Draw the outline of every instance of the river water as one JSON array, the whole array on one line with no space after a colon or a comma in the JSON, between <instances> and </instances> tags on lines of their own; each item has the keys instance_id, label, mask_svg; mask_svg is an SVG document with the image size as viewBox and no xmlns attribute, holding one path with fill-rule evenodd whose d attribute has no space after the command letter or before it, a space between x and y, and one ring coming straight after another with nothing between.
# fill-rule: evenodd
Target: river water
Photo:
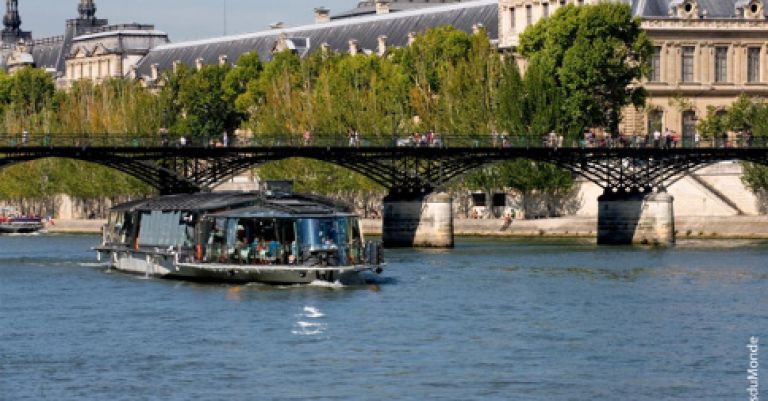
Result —
<instances>
[{"instance_id":1,"label":"river water","mask_svg":"<svg viewBox=\"0 0 768 401\"><path fill-rule=\"evenodd\" d=\"M354 287L324 286L288 287L204 285L142 278L110 272L94 263L91 247L99 242L95 236L43 236L35 237L0 237L0 399L5 400L666 400L747 400L748 340L758 335L768 344L768 244L749 242L690 242L669 250L598 247L588 241L460 240L455 251L388 250L388 268L376 285Z\"/></svg>"}]
</instances>

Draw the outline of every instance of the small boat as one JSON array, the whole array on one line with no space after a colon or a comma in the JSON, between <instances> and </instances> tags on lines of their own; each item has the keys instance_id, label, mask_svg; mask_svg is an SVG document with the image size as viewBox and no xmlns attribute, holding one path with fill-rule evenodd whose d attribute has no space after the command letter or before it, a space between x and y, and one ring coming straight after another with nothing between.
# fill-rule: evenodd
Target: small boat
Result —
<instances>
[{"instance_id":1,"label":"small boat","mask_svg":"<svg viewBox=\"0 0 768 401\"><path fill-rule=\"evenodd\" d=\"M117 206L111 210L108 222L104 228L102 245L96 248L100 260L106 259L112 267L120 271L154 277L198 281L243 283L256 282L271 284L307 284L316 281L350 283L364 282L363 272L381 273L383 264L381 243L364 240L358 216L346 207L325 198L295 194L291 191L267 189L259 192L221 192L164 196Z\"/></svg>"},{"instance_id":2,"label":"small boat","mask_svg":"<svg viewBox=\"0 0 768 401\"><path fill-rule=\"evenodd\" d=\"M42 218L33 216L22 216L16 209L10 208L2 208L0 211L0 234L26 234L35 233L45 229L46 225Z\"/></svg>"}]
</instances>

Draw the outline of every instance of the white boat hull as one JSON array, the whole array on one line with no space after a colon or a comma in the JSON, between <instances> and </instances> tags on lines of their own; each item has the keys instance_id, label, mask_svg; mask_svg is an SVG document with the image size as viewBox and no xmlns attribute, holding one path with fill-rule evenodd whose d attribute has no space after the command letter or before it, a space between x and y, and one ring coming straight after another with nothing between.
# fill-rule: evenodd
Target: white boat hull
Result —
<instances>
[{"instance_id":1,"label":"white boat hull","mask_svg":"<svg viewBox=\"0 0 768 401\"><path fill-rule=\"evenodd\" d=\"M364 265L354 266L319 267L288 265L253 265L184 263L178 262L172 254L156 254L132 251L99 251L100 258L109 257L110 266L119 271L150 277L196 281L215 282L235 282L240 283L255 282L271 284L307 284L318 281L349 283L357 283L361 281L360 273L367 271L374 271L373 267Z\"/></svg>"}]
</instances>

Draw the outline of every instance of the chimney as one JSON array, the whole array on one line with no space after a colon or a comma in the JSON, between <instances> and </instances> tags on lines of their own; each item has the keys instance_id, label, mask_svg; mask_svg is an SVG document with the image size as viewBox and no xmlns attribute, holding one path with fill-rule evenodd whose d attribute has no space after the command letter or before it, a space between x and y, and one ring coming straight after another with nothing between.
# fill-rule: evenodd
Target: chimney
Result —
<instances>
[{"instance_id":1,"label":"chimney","mask_svg":"<svg viewBox=\"0 0 768 401\"><path fill-rule=\"evenodd\" d=\"M408 33L407 45L409 46L413 44L416 38L416 33L412 32Z\"/></svg>"},{"instance_id":2,"label":"chimney","mask_svg":"<svg viewBox=\"0 0 768 401\"><path fill-rule=\"evenodd\" d=\"M485 28L484 24L480 23L479 23L472 25L472 31L474 35L479 35Z\"/></svg>"},{"instance_id":3,"label":"chimney","mask_svg":"<svg viewBox=\"0 0 768 401\"><path fill-rule=\"evenodd\" d=\"M159 76L159 64L157 63L153 63L151 66L151 79L155 81L158 80Z\"/></svg>"},{"instance_id":4,"label":"chimney","mask_svg":"<svg viewBox=\"0 0 768 401\"><path fill-rule=\"evenodd\" d=\"M228 56L226 55L220 55L218 59L218 62L220 66L224 66L227 65L228 61Z\"/></svg>"},{"instance_id":5,"label":"chimney","mask_svg":"<svg viewBox=\"0 0 768 401\"><path fill-rule=\"evenodd\" d=\"M199 58L195 60L197 72L203 69L204 65L204 60L203 58Z\"/></svg>"},{"instance_id":6,"label":"chimney","mask_svg":"<svg viewBox=\"0 0 768 401\"><path fill-rule=\"evenodd\" d=\"M330 16L330 10L322 6L314 9L314 14L315 22L316 24L320 24L327 23L331 21Z\"/></svg>"},{"instance_id":7,"label":"chimney","mask_svg":"<svg viewBox=\"0 0 768 401\"><path fill-rule=\"evenodd\" d=\"M353 39L349 41L349 53L353 56L357 55L359 51L358 46L358 41L355 39Z\"/></svg>"},{"instance_id":8,"label":"chimney","mask_svg":"<svg viewBox=\"0 0 768 401\"><path fill-rule=\"evenodd\" d=\"M387 50L387 41L388 37L386 35L382 35L378 37L378 54L379 56L383 56L386 54Z\"/></svg>"},{"instance_id":9,"label":"chimney","mask_svg":"<svg viewBox=\"0 0 768 401\"><path fill-rule=\"evenodd\" d=\"M390 12L390 1L388 0L376 0L375 4L376 14L378 15L389 14Z\"/></svg>"},{"instance_id":10,"label":"chimney","mask_svg":"<svg viewBox=\"0 0 768 401\"><path fill-rule=\"evenodd\" d=\"M182 64L183 63L179 60L175 60L172 65L173 67L173 72L176 73L178 72L180 67Z\"/></svg>"},{"instance_id":11,"label":"chimney","mask_svg":"<svg viewBox=\"0 0 768 401\"><path fill-rule=\"evenodd\" d=\"M284 23L282 22L276 22L271 24L270 25L270 29L275 30L284 28Z\"/></svg>"}]
</instances>

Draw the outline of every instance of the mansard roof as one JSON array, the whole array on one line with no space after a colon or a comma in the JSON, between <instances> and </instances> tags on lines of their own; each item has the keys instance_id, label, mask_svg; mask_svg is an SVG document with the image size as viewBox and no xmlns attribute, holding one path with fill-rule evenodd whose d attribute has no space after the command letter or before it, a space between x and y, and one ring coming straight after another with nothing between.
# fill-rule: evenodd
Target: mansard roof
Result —
<instances>
[{"instance_id":1,"label":"mansard roof","mask_svg":"<svg viewBox=\"0 0 768 401\"><path fill-rule=\"evenodd\" d=\"M422 8L440 6L448 4L475 1L477 0L390 0L389 8L391 12L398 12ZM354 17L374 14L376 13L375 0L366 0L364 1L360 1L354 9L349 10L333 15L331 19L337 19Z\"/></svg>"},{"instance_id":2,"label":"mansard roof","mask_svg":"<svg viewBox=\"0 0 768 401\"><path fill-rule=\"evenodd\" d=\"M705 13L707 19L720 18L741 18L741 15L737 15L737 8L749 4L749 0L695 0L698 5L700 13ZM683 4L684 0L633 0L633 11L637 16L651 18L666 18L670 17L670 9L675 5ZM768 6L768 2L764 3Z\"/></svg>"},{"instance_id":3,"label":"mansard roof","mask_svg":"<svg viewBox=\"0 0 768 401\"><path fill-rule=\"evenodd\" d=\"M60 70L60 59L62 58L65 45L65 41L63 36L55 37L33 41L31 45L31 53L35 61L35 65L39 68Z\"/></svg>"},{"instance_id":4,"label":"mansard roof","mask_svg":"<svg viewBox=\"0 0 768 401\"><path fill-rule=\"evenodd\" d=\"M150 49L159 45L169 43L168 36L165 32L155 30L153 26L124 25L126 26L117 26L111 30L103 30L73 38L71 51L66 56L73 56L81 49L85 49L89 55L99 47L103 47L108 53L121 53L146 54Z\"/></svg>"},{"instance_id":5,"label":"mansard roof","mask_svg":"<svg viewBox=\"0 0 768 401\"><path fill-rule=\"evenodd\" d=\"M217 63L220 56L227 56L228 60L234 62L243 54L249 52L257 52L262 59L270 60L272 50L282 34L286 37L295 39L306 38L307 52L319 49L323 43L327 43L332 50L348 52L350 40L357 40L359 49L377 50L379 36L386 35L388 46L402 47L407 44L409 32L421 32L434 27L450 25L470 33L474 24L483 24L492 40L498 39L498 0L479 0L460 3L386 14L336 20L328 23L310 25L195 41L183 42L155 47L139 64L138 72L141 77L151 75L151 66L157 63L161 71L171 69L176 60L191 67L195 66L197 59L203 59L206 64Z\"/></svg>"}]
</instances>

